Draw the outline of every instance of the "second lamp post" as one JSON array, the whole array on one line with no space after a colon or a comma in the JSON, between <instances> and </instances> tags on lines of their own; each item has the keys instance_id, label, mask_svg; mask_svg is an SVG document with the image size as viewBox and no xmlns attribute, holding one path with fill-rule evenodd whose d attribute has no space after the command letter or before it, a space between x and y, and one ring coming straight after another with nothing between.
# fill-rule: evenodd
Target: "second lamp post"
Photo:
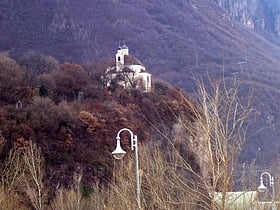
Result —
<instances>
[{"instance_id":1,"label":"second lamp post","mask_svg":"<svg viewBox=\"0 0 280 210\"><path fill-rule=\"evenodd\" d=\"M277 207L275 203L275 194L274 181L274 177L268 172L263 172L260 176L260 185L258 187L258 191L261 192L265 192L267 190L267 186L264 185L263 175L267 175L269 179L269 185L272 189L272 210L277 210Z\"/></svg>"}]
</instances>

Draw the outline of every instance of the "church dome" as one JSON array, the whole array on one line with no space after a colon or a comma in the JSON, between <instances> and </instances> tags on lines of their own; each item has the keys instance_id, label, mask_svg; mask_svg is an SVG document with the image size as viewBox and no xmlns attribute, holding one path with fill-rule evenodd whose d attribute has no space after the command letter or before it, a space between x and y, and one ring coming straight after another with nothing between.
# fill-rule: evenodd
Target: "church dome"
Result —
<instances>
[{"instance_id":1,"label":"church dome","mask_svg":"<svg viewBox=\"0 0 280 210\"><path fill-rule=\"evenodd\" d=\"M128 49L128 47L124 44L122 47L122 49Z\"/></svg>"},{"instance_id":2,"label":"church dome","mask_svg":"<svg viewBox=\"0 0 280 210\"><path fill-rule=\"evenodd\" d=\"M143 65L139 60L134 57L129 55L125 55L124 60L124 64L127 65L142 65L143 67Z\"/></svg>"}]
</instances>

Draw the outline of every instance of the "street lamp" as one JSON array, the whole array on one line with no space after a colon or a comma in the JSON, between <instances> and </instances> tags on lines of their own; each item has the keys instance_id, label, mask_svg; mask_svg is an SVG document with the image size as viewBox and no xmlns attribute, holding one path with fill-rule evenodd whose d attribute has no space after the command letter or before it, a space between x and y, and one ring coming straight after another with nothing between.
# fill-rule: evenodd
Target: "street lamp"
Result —
<instances>
[{"instance_id":1,"label":"street lamp","mask_svg":"<svg viewBox=\"0 0 280 210\"><path fill-rule=\"evenodd\" d=\"M115 149L112 153L112 154L114 158L119 160L123 158L126 153L121 147L120 140L120 133L123 131L127 131L130 133L131 139L131 150L134 150L135 156L135 169L136 187L136 197L138 208L141 209L140 200L140 187L139 170L138 151L137 139L137 135L134 135L132 131L131 130L127 128L122 128L124 129L119 130L117 134L116 141L117 139L117 144Z\"/></svg>"},{"instance_id":2,"label":"street lamp","mask_svg":"<svg viewBox=\"0 0 280 210\"><path fill-rule=\"evenodd\" d=\"M267 186L264 185L263 178L264 175L267 175L269 179L269 185L272 189L272 210L277 210L277 208L275 202L275 196L274 181L274 177L268 172L263 172L260 176L260 185L258 187L258 191L261 192L265 192L267 190Z\"/></svg>"}]
</instances>

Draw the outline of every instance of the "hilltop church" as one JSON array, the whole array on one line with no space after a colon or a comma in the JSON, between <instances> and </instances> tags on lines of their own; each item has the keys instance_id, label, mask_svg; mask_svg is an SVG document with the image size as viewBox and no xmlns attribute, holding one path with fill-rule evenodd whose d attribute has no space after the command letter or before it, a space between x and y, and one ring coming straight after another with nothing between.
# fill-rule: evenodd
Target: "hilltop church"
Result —
<instances>
[{"instance_id":1,"label":"hilltop church","mask_svg":"<svg viewBox=\"0 0 280 210\"><path fill-rule=\"evenodd\" d=\"M106 70L107 83L107 87L109 87L117 84L125 88L135 88L143 91L144 92L150 92L151 90L152 76L150 73L146 72L146 69L144 65L138 60L129 54L129 50L127 46L123 45L118 47L115 57L115 61L113 65Z\"/></svg>"}]
</instances>

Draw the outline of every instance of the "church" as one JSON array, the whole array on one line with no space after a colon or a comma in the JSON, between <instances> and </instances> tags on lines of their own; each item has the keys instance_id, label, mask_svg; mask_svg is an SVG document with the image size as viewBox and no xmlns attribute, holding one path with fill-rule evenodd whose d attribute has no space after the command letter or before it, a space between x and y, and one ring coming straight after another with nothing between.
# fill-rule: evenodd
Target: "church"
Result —
<instances>
[{"instance_id":1,"label":"church","mask_svg":"<svg viewBox=\"0 0 280 210\"><path fill-rule=\"evenodd\" d=\"M122 86L122 87L127 89L131 88L135 88L143 91L144 92L149 92L151 91L152 75L146 71L146 69L144 65L137 59L130 55L129 56L129 51L128 46L124 45L118 47L115 57L115 61L113 65L106 70L107 83L107 87L113 86L116 85Z\"/></svg>"}]
</instances>

